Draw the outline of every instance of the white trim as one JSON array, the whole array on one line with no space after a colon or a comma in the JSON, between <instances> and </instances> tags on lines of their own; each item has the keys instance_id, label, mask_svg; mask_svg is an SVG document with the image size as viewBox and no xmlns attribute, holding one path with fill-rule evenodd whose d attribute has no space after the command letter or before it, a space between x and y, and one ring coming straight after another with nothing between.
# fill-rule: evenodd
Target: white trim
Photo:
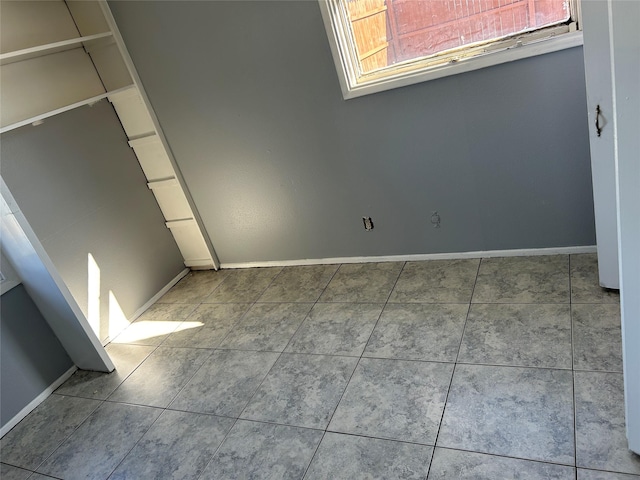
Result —
<instances>
[{"instance_id":1,"label":"white trim","mask_svg":"<svg viewBox=\"0 0 640 480\"><path fill-rule=\"evenodd\" d=\"M141 137L128 141L129 146L133 148L149 145L157 144L161 144L161 140L156 133L154 133L149 135Z\"/></svg>"},{"instance_id":2,"label":"white trim","mask_svg":"<svg viewBox=\"0 0 640 480\"><path fill-rule=\"evenodd\" d=\"M190 268L185 268L169 282L158 292L152 297L135 312L127 321L133 322L139 317L148 309L154 304L166 293L184 277L190 272Z\"/></svg>"},{"instance_id":3,"label":"white trim","mask_svg":"<svg viewBox=\"0 0 640 480\"><path fill-rule=\"evenodd\" d=\"M170 229L177 228L182 228L194 226L197 226L195 219L191 218L187 218L189 219L171 220L165 222L166 227Z\"/></svg>"},{"instance_id":4,"label":"white trim","mask_svg":"<svg viewBox=\"0 0 640 480\"><path fill-rule=\"evenodd\" d=\"M112 33L123 60L136 86L141 99L148 112L154 126L155 132L163 147L176 174L176 178L182 189L189 207L193 213L195 222L208 252L211 257L210 261L216 270L220 268L220 263L212 243L206 230L191 194L187 187L181 171L175 159L159 120L147 94L133 61L127 49L114 17L106 0L98 0L105 19Z\"/></svg>"},{"instance_id":5,"label":"white trim","mask_svg":"<svg viewBox=\"0 0 640 480\"><path fill-rule=\"evenodd\" d=\"M152 297L147 301L127 319L127 322L132 323L134 322L155 303L177 283L189 274L190 270L187 267L174 277ZM122 332L118 332L114 337L109 336L101 342L104 346L110 343Z\"/></svg>"},{"instance_id":6,"label":"white trim","mask_svg":"<svg viewBox=\"0 0 640 480\"><path fill-rule=\"evenodd\" d=\"M92 35L74 38L47 44L5 53L0 55L0 65L5 65L11 63L25 60L48 54L57 53L74 48L79 44L113 36L111 32L105 32Z\"/></svg>"},{"instance_id":7,"label":"white trim","mask_svg":"<svg viewBox=\"0 0 640 480\"><path fill-rule=\"evenodd\" d=\"M115 366L103 347L77 302L69 290L23 213L19 208L12 194L0 175L0 232L2 236L0 242L3 252L21 279L28 293L71 359L79 368L105 372L113 371Z\"/></svg>"},{"instance_id":8,"label":"white trim","mask_svg":"<svg viewBox=\"0 0 640 480\"><path fill-rule=\"evenodd\" d=\"M12 289L21 284L21 282L17 280L9 279L5 279L0 282L0 295L3 295Z\"/></svg>"},{"instance_id":9,"label":"white trim","mask_svg":"<svg viewBox=\"0 0 640 480\"><path fill-rule=\"evenodd\" d=\"M92 105L105 98L128 90L134 88L134 85L129 85L124 87L89 98L42 114L8 125L4 127L0 128L0 133L4 133L30 124L37 124L41 123L41 120L78 108L85 105Z\"/></svg>"},{"instance_id":10,"label":"white trim","mask_svg":"<svg viewBox=\"0 0 640 480\"><path fill-rule=\"evenodd\" d=\"M12 418L3 426L0 429L0 439L5 435L23 419L45 400L60 386L78 370L78 367L74 365L64 373L40 394Z\"/></svg>"},{"instance_id":11,"label":"white trim","mask_svg":"<svg viewBox=\"0 0 640 480\"><path fill-rule=\"evenodd\" d=\"M185 268L171 280L159 291L139 308L135 311L131 317L126 320L130 323L132 323L144 313L185 276L190 272L190 268ZM112 337L109 334L103 342L104 347L105 346L114 340L121 332L119 332Z\"/></svg>"},{"instance_id":12,"label":"white trim","mask_svg":"<svg viewBox=\"0 0 640 480\"><path fill-rule=\"evenodd\" d=\"M205 258L203 259L185 259L184 264L192 269L201 269L210 270L212 267L210 259Z\"/></svg>"},{"instance_id":13,"label":"white trim","mask_svg":"<svg viewBox=\"0 0 640 480\"><path fill-rule=\"evenodd\" d=\"M148 188L152 190L159 189L159 188L178 187L180 186L178 180L175 178L169 178L171 179L159 180L154 180L147 183Z\"/></svg>"},{"instance_id":14,"label":"white trim","mask_svg":"<svg viewBox=\"0 0 640 480\"><path fill-rule=\"evenodd\" d=\"M398 255L358 257L342 257L315 259L309 259L255 262L233 263L221 263L221 269L233 269L280 266L296 266L353 263L365 263L411 261L438 260L503 257L530 256L594 253L596 252L596 245L591 246L580 246L526 249L499 250L464 252Z\"/></svg>"},{"instance_id":15,"label":"white trim","mask_svg":"<svg viewBox=\"0 0 640 480\"><path fill-rule=\"evenodd\" d=\"M21 281L14 269L4 255L0 251L0 295L3 295L15 287L21 284Z\"/></svg>"},{"instance_id":16,"label":"white trim","mask_svg":"<svg viewBox=\"0 0 640 480\"><path fill-rule=\"evenodd\" d=\"M340 19L333 19L338 14L331 11L330 0L318 0L322 16L343 95L345 100L440 78L539 55L579 46L583 44L582 31L571 31L528 43L518 42L518 38L507 40L501 50L491 51L497 44L486 48L486 53L465 57L463 49L460 57L454 57L456 61L438 65L420 67L412 71L400 71L368 80L364 77L358 85L358 74L354 71L350 57L353 53L348 52L346 34L338 24ZM478 47L468 47L473 50L483 51ZM578 15L580 12L574 7Z\"/></svg>"}]
</instances>

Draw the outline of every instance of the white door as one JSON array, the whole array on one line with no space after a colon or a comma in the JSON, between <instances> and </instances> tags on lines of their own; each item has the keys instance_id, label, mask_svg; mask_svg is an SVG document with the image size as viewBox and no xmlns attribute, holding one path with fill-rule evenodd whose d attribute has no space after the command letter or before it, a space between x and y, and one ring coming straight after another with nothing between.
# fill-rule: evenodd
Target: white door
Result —
<instances>
[{"instance_id":1,"label":"white door","mask_svg":"<svg viewBox=\"0 0 640 480\"><path fill-rule=\"evenodd\" d=\"M610 65L611 56L610 49L608 12L607 0L582 1L582 13L584 44L584 55L587 91L587 103L590 133L590 142L595 221L600 285L607 288L619 289L618 252L615 169L614 161L613 92Z\"/></svg>"},{"instance_id":2,"label":"white door","mask_svg":"<svg viewBox=\"0 0 640 480\"><path fill-rule=\"evenodd\" d=\"M620 277L626 416L629 448L640 455L640 29L640 2L627 0L608 0L608 16L610 29L611 63L614 115L615 163L617 186L618 247L620 258Z\"/></svg>"},{"instance_id":3,"label":"white door","mask_svg":"<svg viewBox=\"0 0 640 480\"><path fill-rule=\"evenodd\" d=\"M601 285L611 288L620 288L621 300L623 358L627 436L630 450L640 454L640 49L640 0L582 0L584 38L584 50L590 129L590 138L600 278Z\"/></svg>"}]
</instances>

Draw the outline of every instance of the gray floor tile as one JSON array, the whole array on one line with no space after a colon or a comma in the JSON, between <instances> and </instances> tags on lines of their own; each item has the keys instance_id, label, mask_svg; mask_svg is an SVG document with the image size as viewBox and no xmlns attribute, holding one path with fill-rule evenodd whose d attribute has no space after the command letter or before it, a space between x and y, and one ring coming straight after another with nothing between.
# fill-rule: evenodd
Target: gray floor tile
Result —
<instances>
[{"instance_id":1,"label":"gray floor tile","mask_svg":"<svg viewBox=\"0 0 640 480\"><path fill-rule=\"evenodd\" d=\"M32 473L31 471L12 466L7 464L1 463L0 466L0 478L3 480L26 480Z\"/></svg>"},{"instance_id":2,"label":"gray floor tile","mask_svg":"<svg viewBox=\"0 0 640 480\"><path fill-rule=\"evenodd\" d=\"M564 256L488 259L468 260L272 268L194 273L186 277L106 348L117 367L112 374L79 371L1 440L1 478L106 478L117 468L112 478L198 478L277 478L346 478L425 478L439 427L440 432L428 479L574 479L576 460L578 480L640 480L640 457L628 452L625 433L622 378L621 371L619 295L599 287L595 254ZM128 402L165 406L175 397L166 410L133 405ZM458 360L445 409L445 402L456 356ZM476 289L467 319L469 295ZM572 349L575 373L569 372ZM329 421L329 430L315 453Z\"/></svg>"},{"instance_id":3,"label":"gray floor tile","mask_svg":"<svg viewBox=\"0 0 640 480\"><path fill-rule=\"evenodd\" d=\"M495 304L473 304L467 322L458 360L464 363L474 363L571 369L572 364L571 353L571 314L569 305Z\"/></svg>"},{"instance_id":4,"label":"gray floor tile","mask_svg":"<svg viewBox=\"0 0 640 480\"><path fill-rule=\"evenodd\" d=\"M575 372L575 390L576 412L577 466L581 467L625 473L640 474L640 456L636 455L629 451L626 437L624 407L623 380L623 374L595 372Z\"/></svg>"},{"instance_id":5,"label":"gray floor tile","mask_svg":"<svg viewBox=\"0 0 640 480\"><path fill-rule=\"evenodd\" d=\"M266 421L290 425L325 429L357 363L357 358L346 357L296 354L282 354L242 414L243 419Z\"/></svg>"},{"instance_id":6,"label":"gray floor tile","mask_svg":"<svg viewBox=\"0 0 640 480\"><path fill-rule=\"evenodd\" d=\"M440 448L436 448L429 475L427 480L495 480L499 479L522 480L575 480L575 471L574 467L489 455L472 452L467 452Z\"/></svg>"},{"instance_id":7,"label":"gray floor tile","mask_svg":"<svg viewBox=\"0 0 640 480\"><path fill-rule=\"evenodd\" d=\"M279 352L283 351L311 308L313 304L309 303L260 303L253 306L241 321L236 324L229 334L221 344L220 348L248 350L275 351Z\"/></svg>"},{"instance_id":8,"label":"gray floor tile","mask_svg":"<svg viewBox=\"0 0 640 480\"><path fill-rule=\"evenodd\" d=\"M458 365L455 371L438 439L438 446L558 463L574 465L574 442L572 384L572 373L568 371L527 368Z\"/></svg>"},{"instance_id":9,"label":"gray floor tile","mask_svg":"<svg viewBox=\"0 0 640 480\"><path fill-rule=\"evenodd\" d=\"M337 270L340 265L312 265L306 266L285 267L269 287L259 299L260 302L313 302L317 301L323 291Z\"/></svg>"},{"instance_id":10,"label":"gray floor tile","mask_svg":"<svg viewBox=\"0 0 640 480\"><path fill-rule=\"evenodd\" d=\"M376 304L316 304L294 336L287 348L288 352L360 356L382 311L382 305Z\"/></svg>"},{"instance_id":11,"label":"gray floor tile","mask_svg":"<svg viewBox=\"0 0 640 480\"><path fill-rule=\"evenodd\" d=\"M148 357L138 369L127 378L108 399L112 401L159 407L167 407L186 383L196 372L211 353L210 350L160 347Z\"/></svg>"},{"instance_id":12,"label":"gray floor tile","mask_svg":"<svg viewBox=\"0 0 640 480\"><path fill-rule=\"evenodd\" d=\"M231 327L218 329L214 328L197 327L193 328L178 329L172 333L162 342L161 346L166 347L190 348L209 349L213 349L218 347L229 331Z\"/></svg>"},{"instance_id":13,"label":"gray floor tile","mask_svg":"<svg viewBox=\"0 0 640 480\"><path fill-rule=\"evenodd\" d=\"M29 478L28 476L28 480L47 480L51 479L56 480L56 477L52 477L47 475L45 475L38 473L33 473Z\"/></svg>"},{"instance_id":14,"label":"gray floor tile","mask_svg":"<svg viewBox=\"0 0 640 480\"><path fill-rule=\"evenodd\" d=\"M334 415L329 427L331 431L413 442L434 445L453 368L452 364L373 359L363 358L360 362Z\"/></svg>"},{"instance_id":15,"label":"gray floor tile","mask_svg":"<svg viewBox=\"0 0 640 480\"><path fill-rule=\"evenodd\" d=\"M458 352L469 305L425 304L387 304L366 348L364 355L373 357L418 360L455 362Z\"/></svg>"},{"instance_id":16,"label":"gray floor tile","mask_svg":"<svg viewBox=\"0 0 640 480\"><path fill-rule=\"evenodd\" d=\"M301 479L322 437L322 431L239 420L233 428L212 460L203 473L201 480L236 479L256 480L261 479L295 480Z\"/></svg>"},{"instance_id":17,"label":"gray floor tile","mask_svg":"<svg viewBox=\"0 0 640 480\"><path fill-rule=\"evenodd\" d=\"M77 427L100 405L100 401L87 399L55 395L51 395L24 419L2 438L0 446L2 461L27 469L34 470L68 437L72 434Z\"/></svg>"},{"instance_id":18,"label":"gray floor tile","mask_svg":"<svg viewBox=\"0 0 640 480\"><path fill-rule=\"evenodd\" d=\"M572 303L606 303L619 304L620 298L619 291L602 288L599 284L598 263L596 254L581 254L577 255L571 255L571 291Z\"/></svg>"},{"instance_id":19,"label":"gray floor tile","mask_svg":"<svg viewBox=\"0 0 640 480\"><path fill-rule=\"evenodd\" d=\"M157 303L200 303L213 292L218 285L226 278L229 270L210 271L192 271L166 293Z\"/></svg>"},{"instance_id":20,"label":"gray floor tile","mask_svg":"<svg viewBox=\"0 0 640 480\"><path fill-rule=\"evenodd\" d=\"M165 410L149 430L108 479L113 480L138 479L171 479L180 480L197 479L234 423L234 419L191 413Z\"/></svg>"},{"instance_id":21,"label":"gray floor tile","mask_svg":"<svg viewBox=\"0 0 640 480\"><path fill-rule=\"evenodd\" d=\"M342 264L320 298L319 302L350 302L373 303L382 303L386 302L403 266L403 262L387 262L383 263L351 264Z\"/></svg>"},{"instance_id":22,"label":"gray floor tile","mask_svg":"<svg viewBox=\"0 0 640 480\"><path fill-rule=\"evenodd\" d=\"M493 258L482 259L472 299L473 303L569 303L569 258L566 254L552 256L522 257Z\"/></svg>"},{"instance_id":23,"label":"gray floor tile","mask_svg":"<svg viewBox=\"0 0 640 480\"><path fill-rule=\"evenodd\" d=\"M156 303L150 307L147 311L115 338L112 343L119 344L160 345L167 337L179 327L196 308L196 304L160 304Z\"/></svg>"},{"instance_id":24,"label":"gray floor tile","mask_svg":"<svg viewBox=\"0 0 640 480\"><path fill-rule=\"evenodd\" d=\"M230 303L228 304L205 304L199 305L193 313L188 317L188 322L199 322L203 326L181 329L180 327L168 336L161 346L200 348L216 348L226 336L235 324L239 321L252 304L238 304Z\"/></svg>"},{"instance_id":25,"label":"gray floor tile","mask_svg":"<svg viewBox=\"0 0 640 480\"><path fill-rule=\"evenodd\" d=\"M599 471L583 469L578 468L577 473L577 480L636 480L640 479L640 475L636 475L617 473Z\"/></svg>"},{"instance_id":26,"label":"gray floor tile","mask_svg":"<svg viewBox=\"0 0 640 480\"><path fill-rule=\"evenodd\" d=\"M110 344L105 348L116 368L112 373L105 373L82 370L76 371L69 380L56 390L58 394L105 400L157 347L150 346L118 344Z\"/></svg>"},{"instance_id":27,"label":"gray floor tile","mask_svg":"<svg viewBox=\"0 0 640 480\"><path fill-rule=\"evenodd\" d=\"M241 412L273 365L278 357L278 353L234 351L214 351L200 369L185 386L170 406L172 409L237 417Z\"/></svg>"},{"instance_id":28,"label":"gray floor tile","mask_svg":"<svg viewBox=\"0 0 640 480\"><path fill-rule=\"evenodd\" d=\"M413 262L407 262L390 297L389 302L398 303L470 303L480 260L476 259L462 259L460 260L440 260Z\"/></svg>"},{"instance_id":29,"label":"gray floor tile","mask_svg":"<svg viewBox=\"0 0 640 480\"><path fill-rule=\"evenodd\" d=\"M574 353L574 369L579 370L622 371L622 344L620 306L615 304L601 305L573 304L572 309Z\"/></svg>"},{"instance_id":30,"label":"gray floor tile","mask_svg":"<svg viewBox=\"0 0 640 480\"><path fill-rule=\"evenodd\" d=\"M267 268L256 268L231 270L225 279L212 294L202 301L205 303L250 303L256 301L263 293L282 269L282 267L271 267Z\"/></svg>"},{"instance_id":31,"label":"gray floor tile","mask_svg":"<svg viewBox=\"0 0 640 480\"><path fill-rule=\"evenodd\" d=\"M54 454L37 469L38 472L66 479L82 478L87 479L104 479L111 473L158 417L162 411L154 408L119 404L105 402L56 450Z\"/></svg>"},{"instance_id":32,"label":"gray floor tile","mask_svg":"<svg viewBox=\"0 0 640 480\"><path fill-rule=\"evenodd\" d=\"M306 475L304 480L337 479L349 479L356 480L363 479L408 480L412 479L419 480L424 479L428 471L433 448L428 446L364 437L330 433L325 435Z\"/></svg>"}]
</instances>

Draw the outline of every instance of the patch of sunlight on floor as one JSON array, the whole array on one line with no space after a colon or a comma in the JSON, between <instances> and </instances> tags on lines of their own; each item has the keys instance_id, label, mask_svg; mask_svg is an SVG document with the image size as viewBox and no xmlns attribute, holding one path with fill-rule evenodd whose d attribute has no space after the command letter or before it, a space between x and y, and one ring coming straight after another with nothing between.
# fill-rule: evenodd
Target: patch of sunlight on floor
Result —
<instances>
[{"instance_id":1,"label":"patch of sunlight on floor","mask_svg":"<svg viewBox=\"0 0 640 480\"><path fill-rule=\"evenodd\" d=\"M131 343L189 329L205 326L202 322L191 322L187 321L183 322L175 321L139 321L133 323L112 342L115 343Z\"/></svg>"}]
</instances>

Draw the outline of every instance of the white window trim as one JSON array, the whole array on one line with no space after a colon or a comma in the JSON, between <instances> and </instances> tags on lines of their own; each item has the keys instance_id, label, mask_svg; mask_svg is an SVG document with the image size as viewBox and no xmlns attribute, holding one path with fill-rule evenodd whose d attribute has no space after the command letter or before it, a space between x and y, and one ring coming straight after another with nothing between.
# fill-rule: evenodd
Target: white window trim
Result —
<instances>
[{"instance_id":1,"label":"white window trim","mask_svg":"<svg viewBox=\"0 0 640 480\"><path fill-rule=\"evenodd\" d=\"M344 99L349 99L406 86L504 63L575 47L583 45L583 37L580 22L580 4L578 0L572 0L577 17L576 21L569 26L562 26L555 30L553 36L546 35L537 39L534 32L527 34L526 44L522 40L524 36L516 36L498 43L462 48L447 54L448 63L442 63L441 57L435 65L433 61L407 62L407 67L400 66L391 73L377 74L370 74L366 80L359 82L359 76L353 66L354 52L348 52L350 43L347 39L348 34L337 16L335 0L318 0ZM419 69L412 66L421 63Z\"/></svg>"}]
</instances>

